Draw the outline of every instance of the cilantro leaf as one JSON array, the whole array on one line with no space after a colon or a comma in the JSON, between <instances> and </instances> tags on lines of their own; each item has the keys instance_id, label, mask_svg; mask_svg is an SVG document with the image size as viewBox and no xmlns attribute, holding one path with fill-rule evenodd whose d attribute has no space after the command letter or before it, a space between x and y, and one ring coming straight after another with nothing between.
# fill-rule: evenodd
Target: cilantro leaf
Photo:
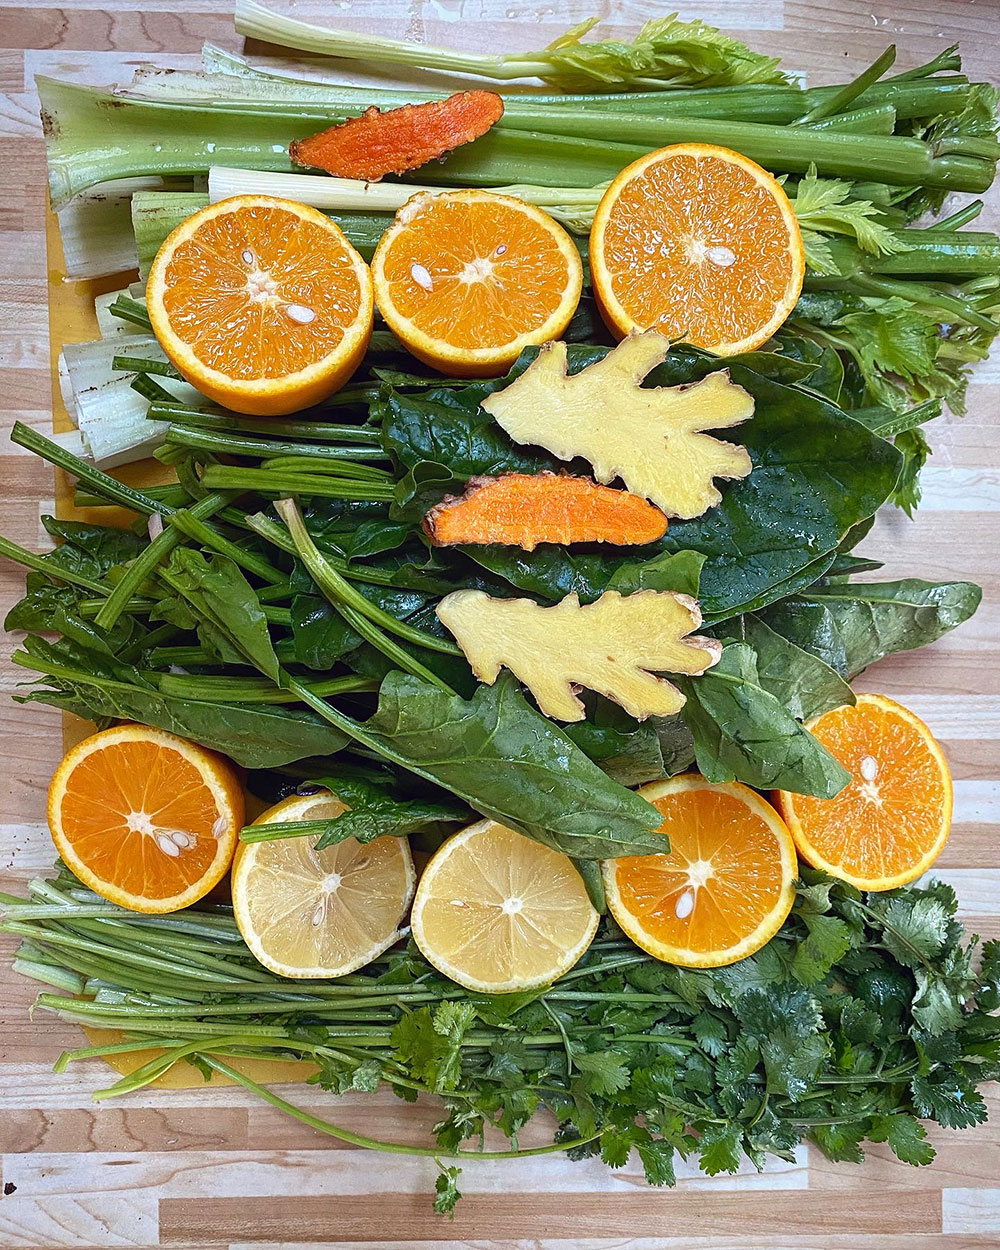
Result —
<instances>
[{"instance_id":1,"label":"cilantro leaf","mask_svg":"<svg viewBox=\"0 0 1000 1250\"><path fill-rule=\"evenodd\" d=\"M580 1081L580 1088L586 1092L605 1096L615 1094L629 1085L630 1075L624 1057L618 1052L608 1050L603 1052L585 1053L574 1053L573 1062L583 1075Z\"/></svg>"},{"instance_id":2,"label":"cilantro leaf","mask_svg":"<svg viewBox=\"0 0 1000 1250\"><path fill-rule=\"evenodd\" d=\"M453 1220L455 1206L461 1197L461 1193L458 1187L458 1179L461 1174L461 1168L441 1165L441 1169L435 1183L436 1196L433 1205L435 1213L448 1216Z\"/></svg>"},{"instance_id":3,"label":"cilantro leaf","mask_svg":"<svg viewBox=\"0 0 1000 1250\"><path fill-rule=\"evenodd\" d=\"M935 1150L926 1140L927 1134L922 1124L914 1116L904 1113L873 1116L867 1135L874 1142L887 1142L895 1155L902 1161L917 1166L929 1164L935 1156Z\"/></svg>"},{"instance_id":4,"label":"cilantro leaf","mask_svg":"<svg viewBox=\"0 0 1000 1250\"><path fill-rule=\"evenodd\" d=\"M737 1124L713 1124L706 1127L699 1140L699 1165L702 1171L713 1176L721 1172L735 1173L740 1166L742 1139L742 1128Z\"/></svg>"},{"instance_id":5,"label":"cilantro leaf","mask_svg":"<svg viewBox=\"0 0 1000 1250\"><path fill-rule=\"evenodd\" d=\"M949 1128L968 1128L987 1119L987 1109L984 1101L973 1083L957 1071L939 1070L930 1075L916 1075L910 1083L915 1110L921 1118L932 1119Z\"/></svg>"}]
</instances>

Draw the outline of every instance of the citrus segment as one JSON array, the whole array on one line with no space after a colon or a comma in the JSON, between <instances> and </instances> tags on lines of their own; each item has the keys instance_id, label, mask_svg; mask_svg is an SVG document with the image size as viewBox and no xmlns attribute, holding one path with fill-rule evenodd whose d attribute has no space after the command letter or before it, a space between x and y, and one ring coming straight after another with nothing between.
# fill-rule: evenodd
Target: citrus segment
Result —
<instances>
[{"instance_id":1,"label":"citrus segment","mask_svg":"<svg viewBox=\"0 0 1000 1250\"><path fill-rule=\"evenodd\" d=\"M66 755L53 777L48 794L48 820L54 842L64 862L88 888L125 908L148 913L169 913L197 901L214 887L227 872L244 816L243 795L235 768L223 757L166 732L136 724L124 724L84 739Z\"/></svg>"},{"instance_id":2,"label":"citrus segment","mask_svg":"<svg viewBox=\"0 0 1000 1250\"><path fill-rule=\"evenodd\" d=\"M402 207L381 240L371 263L377 306L388 325L419 360L457 376L489 376L509 368L524 347L557 338L567 326L577 306L582 288L582 265L578 249L567 232L543 211L514 197L484 191L468 190L436 194L419 192Z\"/></svg>"},{"instance_id":3,"label":"citrus segment","mask_svg":"<svg viewBox=\"0 0 1000 1250\"><path fill-rule=\"evenodd\" d=\"M311 836L239 845L232 872L232 892L235 921L250 950L262 965L281 976L299 978L338 977L358 969L375 959L397 940L413 893L415 873L407 839L385 836L363 844L352 837L318 852L315 847L318 837ZM333 819L348 809L338 798L326 792L306 797L293 796L263 813L254 824Z\"/></svg>"},{"instance_id":4,"label":"citrus segment","mask_svg":"<svg viewBox=\"0 0 1000 1250\"><path fill-rule=\"evenodd\" d=\"M660 811L665 819L659 830L669 839L669 853L609 860L602 864L609 909L623 931L644 950L659 959L686 967L713 967L728 964L752 954L773 936L789 913L793 901L796 860L793 842L780 816L754 792L740 783L713 784L696 775L684 775L643 787L639 793Z\"/></svg>"},{"instance_id":5,"label":"citrus segment","mask_svg":"<svg viewBox=\"0 0 1000 1250\"><path fill-rule=\"evenodd\" d=\"M344 383L359 364L371 336L374 306L369 269L335 223L314 208L275 197L248 194L221 201L194 213L168 236L153 262L147 285L147 306L153 329L165 353L187 379L211 399L237 411L261 415L285 414L321 401Z\"/></svg>"},{"instance_id":6,"label":"citrus segment","mask_svg":"<svg viewBox=\"0 0 1000 1250\"><path fill-rule=\"evenodd\" d=\"M777 792L778 803L802 857L810 863L865 890L889 890L915 880L934 863L946 842L951 826L953 790L948 762L927 726L910 711L885 696L859 693L856 705L833 709L810 722L806 727L852 775L852 781L833 799L821 800L785 791Z\"/></svg>"},{"instance_id":7,"label":"citrus segment","mask_svg":"<svg viewBox=\"0 0 1000 1250\"><path fill-rule=\"evenodd\" d=\"M776 332L799 299L805 271L804 249L794 209L778 181L756 163L726 148L693 143L665 147L630 164L610 185L597 208L590 236L590 260L595 296L608 327L621 337L633 330L655 328L669 338L728 355L757 348Z\"/></svg>"},{"instance_id":8,"label":"citrus segment","mask_svg":"<svg viewBox=\"0 0 1000 1250\"><path fill-rule=\"evenodd\" d=\"M434 854L419 883L411 917L413 937L425 958L447 976L473 992L506 993L547 985L570 969L589 947L598 926L598 916L590 902L582 879L568 857L490 820L484 820L456 834Z\"/></svg>"}]
</instances>

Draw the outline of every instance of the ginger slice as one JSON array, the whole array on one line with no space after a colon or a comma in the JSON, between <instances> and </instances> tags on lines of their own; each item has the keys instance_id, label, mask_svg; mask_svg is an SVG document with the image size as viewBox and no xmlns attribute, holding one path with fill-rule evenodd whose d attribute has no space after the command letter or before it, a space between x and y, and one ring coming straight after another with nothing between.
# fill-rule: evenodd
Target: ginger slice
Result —
<instances>
[{"instance_id":1,"label":"ginger slice","mask_svg":"<svg viewBox=\"0 0 1000 1250\"><path fill-rule=\"evenodd\" d=\"M714 639L691 635L703 619L696 599L673 592L641 591L626 597L612 590L590 605L581 605L576 594L570 594L553 607L543 607L528 599L497 599L472 589L453 592L439 602L436 613L458 642L478 679L492 686L504 666L529 688L543 714L566 723L585 719L585 709L573 690L583 686L614 700L636 719L675 714L686 700L673 684L652 674L659 672L699 675L718 661L723 645Z\"/></svg>"},{"instance_id":2,"label":"ginger slice","mask_svg":"<svg viewBox=\"0 0 1000 1250\"><path fill-rule=\"evenodd\" d=\"M384 112L375 106L369 107L363 114L291 143L288 154L295 164L322 169L334 176L376 182L388 173L401 174L418 168L485 134L500 118L503 112L503 100L496 92L474 89L456 93L443 100L407 105Z\"/></svg>"},{"instance_id":3,"label":"ginger slice","mask_svg":"<svg viewBox=\"0 0 1000 1250\"><path fill-rule=\"evenodd\" d=\"M556 341L542 347L535 361L512 384L486 398L482 405L517 443L539 445L564 461L580 456L589 461L599 482L608 483L619 477L629 489L655 503L666 515L691 520L722 500L713 478L736 479L748 476L753 466L746 449L710 437L703 430L735 426L753 416L754 399L723 370L688 385L648 389L639 385L653 367L665 359L670 343L655 330L629 335L603 359L568 377L566 343Z\"/></svg>"},{"instance_id":4,"label":"ginger slice","mask_svg":"<svg viewBox=\"0 0 1000 1250\"><path fill-rule=\"evenodd\" d=\"M604 542L620 545L640 545L656 541L667 531L667 517L641 496L599 485L587 478L543 472L535 475L510 473L497 477L474 477L461 496L448 496L427 513L422 527L435 545L476 544L498 544L516 546L530 552L540 543Z\"/></svg>"}]
</instances>

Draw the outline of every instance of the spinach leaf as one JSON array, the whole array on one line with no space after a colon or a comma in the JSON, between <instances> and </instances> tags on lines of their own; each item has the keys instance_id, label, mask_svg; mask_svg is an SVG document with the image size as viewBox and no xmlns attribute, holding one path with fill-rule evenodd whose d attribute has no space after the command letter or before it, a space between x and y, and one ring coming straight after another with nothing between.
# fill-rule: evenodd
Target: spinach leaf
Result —
<instances>
[{"instance_id":1,"label":"spinach leaf","mask_svg":"<svg viewBox=\"0 0 1000 1250\"><path fill-rule=\"evenodd\" d=\"M273 768L309 757L333 755L348 743L348 738L334 727L305 709L290 709L280 705L203 703L167 697L149 688L108 685L81 677L77 683L62 680L55 690L37 689L24 696L14 696L20 702L40 702L61 708L103 726L119 720L135 721L171 732L222 753L246 768Z\"/></svg>"},{"instance_id":2,"label":"spinach leaf","mask_svg":"<svg viewBox=\"0 0 1000 1250\"><path fill-rule=\"evenodd\" d=\"M779 378L774 380L794 381L836 403L840 401L844 378L844 366L835 349L783 331L779 336L783 356L810 366L812 370L802 379Z\"/></svg>"},{"instance_id":3,"label":"spinach leaf","mask_svg":"<svg viewBox=\"0 0 1000 1250\"><path fill-rule=\"evenodd\" d=\"M773 630L759 618L749 615L739 618L735 632L727 635L749 643L756 655L757 678L761 687L772 695L798 720L807 720L827 710L855 702L854 692L839 673L818 657L798 646Z\"/></svg>"},{"instance_id":4,"label":"spinach leaf","mask_svg":"<svg viewBox=\"0 0 1000 1250\"><path fill-rule=\"evenodd\" d=\"M26 593L8 612L4 621L4 629L8 631L17 630L45 632L54 628L53 622L58 612L75 609L80 593L72 587L52 584L42 573L31 572L26 579Z\"/></svg>"},{"instance_id":5,"label":"spinach leaf","mask_svg":"<svg viewBox=\"0 0 1000 1250\"><path fill-rule=\"evenodd\" d=\"M361 645L363 639L345 621L342 615L325 599L313 594L296 594L291 605L292 644L291 656L295 661L317 671L327 671L341 658ZM358 591L380 608L402 620L407 619L427 603L427 597L412 591L357 584Z\"/></svg>"},{"instance_id":6,"label":"spinach leaf","mask_svg":"<svg viewBox=\"0 0 1000 1250\"><path fill-rule=\"evenodd\" d=\"M280 667L272 645L265 616L255 593L237 565L229 557L213 554L206 556L190 548L178 547L160 575L190 606L199 622L199 636L207 624L213 633L227 641L247 661L279 685Z\"/></svg>"},{"instance_id":7,"label":"spinach leaf","mask_svg":"<svg viewBox=\"0 0 1000 1250\"><path fill-rule=\"evenodd\" d=\"M474 383L459 389L432 384L422 395L412 394L402 395L388 387L371 405L372 417L382 423L384 444L408 470L424 461L444 466L455 479L465 480L476 475L515 471L533 473L546 469L557 470L565 466L543 451L517 446L479 405L495 387L484 383Z\"/></svg>"},{"instance_id":8,"label":"spinach leaf","mask_svg":"<svg viewBox=\"0 0 1000 1250\"><path fill-rule=\"evenodd\" d=\"M754 460L754 470L745 480L723 486L723 502L696 520L675 522L658 543L630 553L628 563L640 563L663 552L696 551L705 555L700 595L706 618L719 619L766 605L789 593L808 567L810 582L823 574L817 568L855 526L873 514L894 490L903 460L897 450L820 395L774 379L811 366L781 357L756 354L722 360L679 348L649 376L649 385L670 385L693 381L722 366L755 397L756 415L736 432ZM568 468L547 455L513 443L479 406L480 400L524 371L536 352L524 352L507 378L458 389L430 388L421 395L385 392L372 411L382 421L385 444L406 468L429 460L463 480L476 474ZM555 599L575 589L583 597L597 598L622 562L620 555L535 551L530 559L509 549L483 548L466 552L477 562L521 589ZM607 354L605 347L569 346L569 369L573 373Z\"/></svg>"},{"instance_id":9,"label":"spinach leaf","mask_svg":"<svg viewBox=\"0 0 1000 1250\"><path fill-rule=\"evenodd\" d=\"M136 721L171 732L219 751L248 768L275 767L312 756L326 756L340 750L349 740L343 733L309 711L277 705L226 704L165 696L152 686L137 669L101 652L92 651L65 637L54 644L33 636L27 640L21 655L25 666L44 674L44 681L54 689L37 689L18 700L42 702L69 710L84 718L106 724L118 720Z\"/></svg>"},{"instance_id":10,"label":"spinach leaf","mask_svg":"<svg viewBox=\"0 0 1000 1250\"><path fill-rule=\"evenodd\" d=\"M361 743L385 758L447 789L483 814L558 850L586 860L663 851L663 838L650 835L662 823L656 809L606 776L558 727L531 708L513 677L504 673L494 686L480 686L470 701L446 693L413 676L394 670L382 683L378 710L366 723L352 723L349 732Z\"/></svg>"},{"instance_id":11,"label":"spinach leaf","mask_svg":"<svg viewBox=\"0 0 1000 1250\"><path fill-rule=\"evenodd\" d=\"M398 802L384 796L381 800L373 800L360 807L353 807L332 820L315 844L315 850L321 850L352 837L363 844L382 836L405 836L418 833L439 831L442 826L473 823L468 808L454 804L449 805L417 800Z\"/></svg>"},{"instance_id":12,"label":"spinach leaf","mask_svg":"<svg viewBox=\"0 0 1000 1250\"><path fill-rule=\"evenodd\" d=\"M673 553L660 555L641 563L628 563L619 565L608 582L606 589L619 591L624 596L640 590L673 591L697 597L699 593L700 578L705 559L701 552L683 550Z\"/></svg>"},{"instance_id":13,"label":"spinach leaf","mask_svg":"<svg viewBox=\"0 0 1000 1250\"><path fill-rule=\"evenodd\" d=\"M693 734L697 764L704 777L713 782L738 780L759 789L780 788L824 798L834 797L850 781L850 775L759 681L754 650L743 642L726 645L719 663L699 678L678 680L688 699L681 713Z\"/></svg>"},{"instance_id":14,"label":"spinach leaf","mask_svg":"<svg viewBox=\"0 0 1000 1250\"><path fill-rule=\"evenodd\" d=\"M655 718L651 721L656 731L664 767L664 775L670 777L688 770L695 761L695 753L693 736L682 715L678 714L670 717Z\"/></svg>"},{"instance_id":15,"label":"spinach leaf","mask_svg":"<svg viewBox=\"0 0 1000 1250\"><path fill-rule=\"evenodd\" d=\"M508 582L518 590L555 602L572 593L576 593L582 602L593 602L602 594L621 563L620 557L611 557L590 552L574 552L554 544L541 544L529 553L517 548L488 545L462 547L463 553L484 569Z\"/></svg>"},{"instance_id":16,"label":"spinach leaf","mask_svg":"<svg viewBox=\"0 0 1000 1250\"><path fill-rule=\"evenodd\" d=\"M900 471L900 453L826 400L766 379L746 366L729 364L730 376L755 397L755 415L739 433L755 465L748 477L723 489L723 502L696 520L673 523L659 545L667 550L694 549L707 555L701 581L701 600L706 616L736 613L783 596L782 583L836 547L854 525L873 514L892 492Z\"/></svg>"},{"instance_id":17,"label":"spinach leaf","mask_svg":"<svg viewBox=\"0 0 1000 1250\"><path fill-rule=\"evenodd\" d=\"M655 726L650 722L632 722L632 729L596 724L589 719L565 726L566 735L615 782L632 788L667 776Z\"/></svg>"},{"instance_id":18,"label":"spinach leaf","mask_svg":"<svg viewBox=\"0 0 1000 1250\"><path fill-rule=\"evenodd\" d=\"M775 605L762 617L770 628L816 656L849 680L869 665L896 652L915 649L933 641L971 617L981 603L982 588L967 582L929 582L908 578L894 582L821 585Z\"/></svg>"},{"instance_id":19,"label":"spinach leaf","mask_svg":"<svg viewBox=\"0 0 1000 1250\"><path fill-rule=\"evenodd\" d=\"M412 523L421 521L427 512L450 493L460 493L463 481L447 467L435 461L421 460L412 465L398 481L395 489L392 515L404 522Z\"/></svg>"},{"instance_id":20,"label":"spinach leaf","mask_svg":"<svg viewBox=\"0 0 1000 1250\"><path fill-rule=\"evenodd\" d=\"M47 558L63 567L69 568L93 577L103 577L113 567L125 564L134 559L148 543L147 535L140 536L129 530L58 519L48 515L42 515L42 524L50 535L63 541Z\"/></svg>"}]
</instances>

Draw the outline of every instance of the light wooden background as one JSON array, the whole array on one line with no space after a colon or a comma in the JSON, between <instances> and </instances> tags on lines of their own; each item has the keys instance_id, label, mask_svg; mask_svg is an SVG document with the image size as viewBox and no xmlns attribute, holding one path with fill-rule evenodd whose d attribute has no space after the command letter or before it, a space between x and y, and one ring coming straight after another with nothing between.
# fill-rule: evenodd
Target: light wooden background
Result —
<instances>
[{"instance_id":1,"label":"light wooden background","mask_svg":"<svg viewBox=\"0 0 1000 1250\"><path fill-rule=\"evenodd\" d=\"M682 1167L676 1191L648 1190L634 1165L619 1172L551 1157L465 1167L458 1218L449 1224L430 1211L433 1162L346 1150L234 1090L145 1091L110 1104L91 1105L89 1092L108 1080L99 1062L53 1076L50 1065L62 1048L80 1044L79 1033L42 1016L28 1021L33 986L10 974L8 942L0 950L0 1250L168 1246L183 1250L303 1250L331 1243L396 1250L433 1244L489 1250L724 1250L975 1250L1000 1245L1000 1092L989 1091L994 1122L969 1133L932 1132L939 1157L931 1169L910 1169L876 1145L863 1168L830 1165L816 1150L801 1149L795 1164L778 1163L768 1174L709 1179ZM968 577L983 583L987 599L976 619L931 649L884 664L863 679L865 687L892 694L926 718L945 745L956 777L956 824L938 873L957 888L966 924L985 936L1000 936L1000 659L1000 442L997 437L1000 362L978 370L965 419L946 418L929 428L936 455L924 476L925 501L914 523L895 513L881 520L865 549L887 561L887 576ZM17 418L46 430L50 423L44 164L32 78L37 71L98 83L122 77L137 61L192 65L204 39L238 49L226 0L110 0L101 8L76 0L56 8L31 0L0 8L0 422L0 530L30 547L46 545L38 514L52 509L53 481L47 466L6 443L6 429ZM973 77L1000 74L1000 11L995 0L705 0L683 10L724 26L807 72L812 84L849 77L894 40L904 69L959 39ZM536 47L598 8L618 34L674 7L649 0L544 0L292 0L294 14L469 49ZM53 855L43 817L46 786L60 755L59 714L41 707L22 708L5 698L18 679L4 643L0 711L0 888L13 889L50 865ZM433 1106L410 1108L390 1098L335 1104L342 1124L416 1141L436 1117ZM20 596L20 574L0 567L0 608ZM322 1097L305 1088L295 1091L303 1105L320 1105ZM996 194L986 221L1000 227Z\"/></svg>"}]
</instances>

